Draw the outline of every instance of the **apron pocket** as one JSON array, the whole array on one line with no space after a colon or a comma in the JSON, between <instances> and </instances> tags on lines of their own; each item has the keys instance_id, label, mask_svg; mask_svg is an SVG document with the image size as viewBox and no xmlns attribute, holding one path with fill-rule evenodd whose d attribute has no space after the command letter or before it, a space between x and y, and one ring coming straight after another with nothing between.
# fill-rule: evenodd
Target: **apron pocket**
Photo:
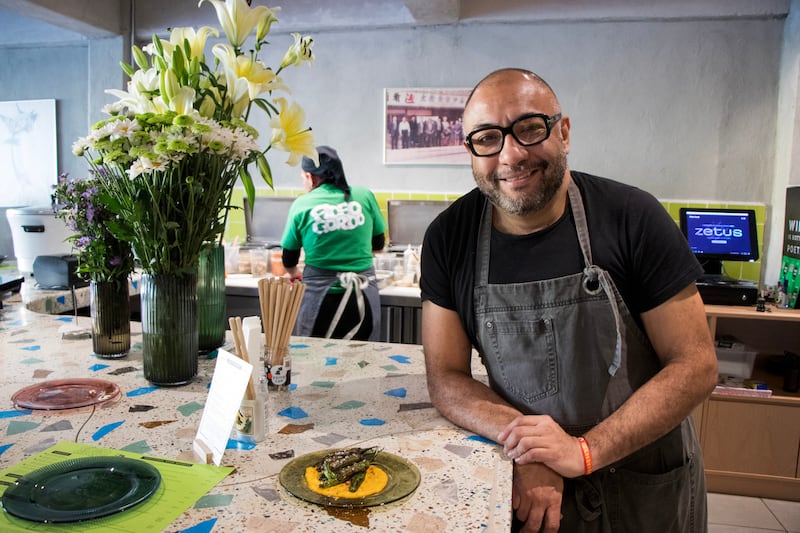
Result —
<instances>
[{"instance_id":1,"label":"apron pocket","mask_svg":"<svg viewBox=\"0 0 800 533\"><path fill-rule=\"evenodd\" d=\"M494 353L492 357L486 358L491 361L489 369L494 380L499 383L506 392L523 401L529 403L558 393L558 373L553 322L549 317L531 321L515 321L511 322L491 321L486 323Z\"/></svg>"},{"instance_id":2,"label":"apron pocket","mask_svg":"<svg viewBox=\"0 0 800 533\"><path fill-rule=\"evenodd\" d=\"M695 526L693 518L697 488L693 482L696 466L694 458L689 457L686 463L662 474L652 474L637 472L620 468L613 469L607 472L608 483L605 489L608 517L613 532L627 532L658 531L662 533L681 533L704 530Z\"/></svg>"}]
</instances>

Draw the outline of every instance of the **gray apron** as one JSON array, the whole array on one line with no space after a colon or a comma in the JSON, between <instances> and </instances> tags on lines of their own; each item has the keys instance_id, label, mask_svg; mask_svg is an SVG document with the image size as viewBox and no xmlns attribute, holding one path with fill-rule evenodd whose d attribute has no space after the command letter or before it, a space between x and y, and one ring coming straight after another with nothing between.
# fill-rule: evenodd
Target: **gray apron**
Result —
<instances>
[{"instance_id":1,"label":"gray apron","mask_svg":"<svg viewBox=\"0 0 800 533\"><path fill-rule=\"evenodd\" d=\"M310 336L319 312L323 300L329 289L336 281L341 279L339 272L306 265L303 271L303 278L306 288L292 335L305 336ZM375 274L373 267L360 273L356 273L358 277L368 282L365 286L354 287L354 290L360 291L370 308L372 316L372 330L368 341L379 341L380 335L380 296ZM350 333L355 334L359 328L357 327ZM347 276L349 280L354 280L355 276ZM335 322L328 331L332 332Z\"/></svg>"},{"instance_id":2,"label":"gray apron","mask_svg":"<svg viewBox=\"0 0 800 533\"><path fill-rule=\"evenodd\" d=\"M617 410L636 390L660 370L661 364L646 336L633 319L608 272L593 264L587 223L580 193L573 181L567 190L586 269L582 273L533 282L504 284L488 284L493 207L486 201L480 226L476 257L474 299L475 325L478 347L492 387L505 399L525 414L548 414L571 435L580 436ZM587 476L566 480L563 498L561 532L707 532L704 474L701 456L691 417L683 423L658 440L622 460Z\"/></svg>"}]
</instances>

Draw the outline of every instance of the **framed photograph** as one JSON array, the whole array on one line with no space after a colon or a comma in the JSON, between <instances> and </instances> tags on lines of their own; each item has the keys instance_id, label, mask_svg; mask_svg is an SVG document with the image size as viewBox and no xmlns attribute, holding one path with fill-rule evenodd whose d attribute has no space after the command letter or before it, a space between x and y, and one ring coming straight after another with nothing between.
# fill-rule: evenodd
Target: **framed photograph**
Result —
<instances>
[{"instance_id":1,"label":"framed photograph","mask_svg":"<svg viewBox=\"0 0 800 533\"><path fill-rule=\"evenodd\" d=\"M464 134L462 122L463 109L471 90L467 88L386 88L385 93L385 117L384 165L470 165L469 153L464 146Z\"/></svg>"},{"instance_id":2,"label":"framed photograph","mask_svg":"<svg viewBox=\"0 0 800 533\"><path fill-rule=\"evenodd\" d=\"M57 171L56 107L54 98L47 100L28 100L0 102L0 161L4 162L0 170L0 190L4 191L0 205L7 206L29 206L50 205L53 187L57 182Z\"/></svg>"}]
</instances>

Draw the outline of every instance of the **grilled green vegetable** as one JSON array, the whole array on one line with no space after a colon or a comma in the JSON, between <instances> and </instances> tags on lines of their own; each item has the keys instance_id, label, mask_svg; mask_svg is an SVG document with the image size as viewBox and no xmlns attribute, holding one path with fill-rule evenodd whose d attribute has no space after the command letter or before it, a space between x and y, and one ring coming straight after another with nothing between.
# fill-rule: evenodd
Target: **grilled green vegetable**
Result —
<instances>
[{"instance_id":1,"label":"grilled green vegetable","mask_svg":"<svg viewBox=\"0 0 800 533\"><path fill-rule=\"evenodd\" d=\"M380 451L376 446L371 448L353 448L337 450L326 455L315 467L320 473L319 479L321 488L328 488L351 480L350 491L355 492L363 481L367 470L372 462Z\"/></svg>"},{"instance_id":2,"label":"grilled green vegetable","mask_svg":"<svg viewBox=\"0 0 800 533\"><path fill-rule=\"evenodd\" d=\"M337 470L324 469L326 479L320 483L320 488L327 488L346 482L356 474L360 472L366 472L369 466L371 461L366 459L364 459Z\"/></svg>"},{"instance_id":3,"label":"grilled green vegetable","mask_svg":"<svg viewBox=\"0 0 800 533\"><path fill-rule=\"evenodd\" d=\"M356 492L363 482L365 480L367 469L357 473L352 476L349 481L349 492Z\"/></svg>"},{"instance_id":4,"label":"grilled green vegetable","mask_svg":"<svg viewBox=\"0 0 800 533\"><path fill-rule=\"evenodd\" d=\"M336 457L326 461L328 467L333 470L337 470L355 463L363 459L362 450L358 449L347 454Z\"/></svg>"}]
</instances>

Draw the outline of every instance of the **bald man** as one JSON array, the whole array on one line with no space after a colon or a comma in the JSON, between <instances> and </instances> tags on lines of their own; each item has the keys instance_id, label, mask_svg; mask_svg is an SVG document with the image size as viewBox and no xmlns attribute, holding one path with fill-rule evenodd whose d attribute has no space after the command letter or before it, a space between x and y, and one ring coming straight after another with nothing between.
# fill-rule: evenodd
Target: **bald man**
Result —
<instances>
[{"instance_id":1,"label":"bald man","mask_svg":"<svg viewBox=\"0 0 800 533\"><path fill-rule=\"evenodd\" d=\"M536 74L520 69L503 69L487 75L473 90L464 109L463 124L476 188L464 195L430 225L423 244L421 261L422 331L429 391L435 407L452 422L500 443L513 464L514 530L530 532L707 532L706 499L702 457L690 415L717 384L717 362L702 303L694 283L703 271L676 225L654 197L638 188L569 169L566 158L570 150L570 122L551 87ZM470 359L473 347L478 351L489 376L489 386L471 377Z\"/></svg>"}]
</instances>

